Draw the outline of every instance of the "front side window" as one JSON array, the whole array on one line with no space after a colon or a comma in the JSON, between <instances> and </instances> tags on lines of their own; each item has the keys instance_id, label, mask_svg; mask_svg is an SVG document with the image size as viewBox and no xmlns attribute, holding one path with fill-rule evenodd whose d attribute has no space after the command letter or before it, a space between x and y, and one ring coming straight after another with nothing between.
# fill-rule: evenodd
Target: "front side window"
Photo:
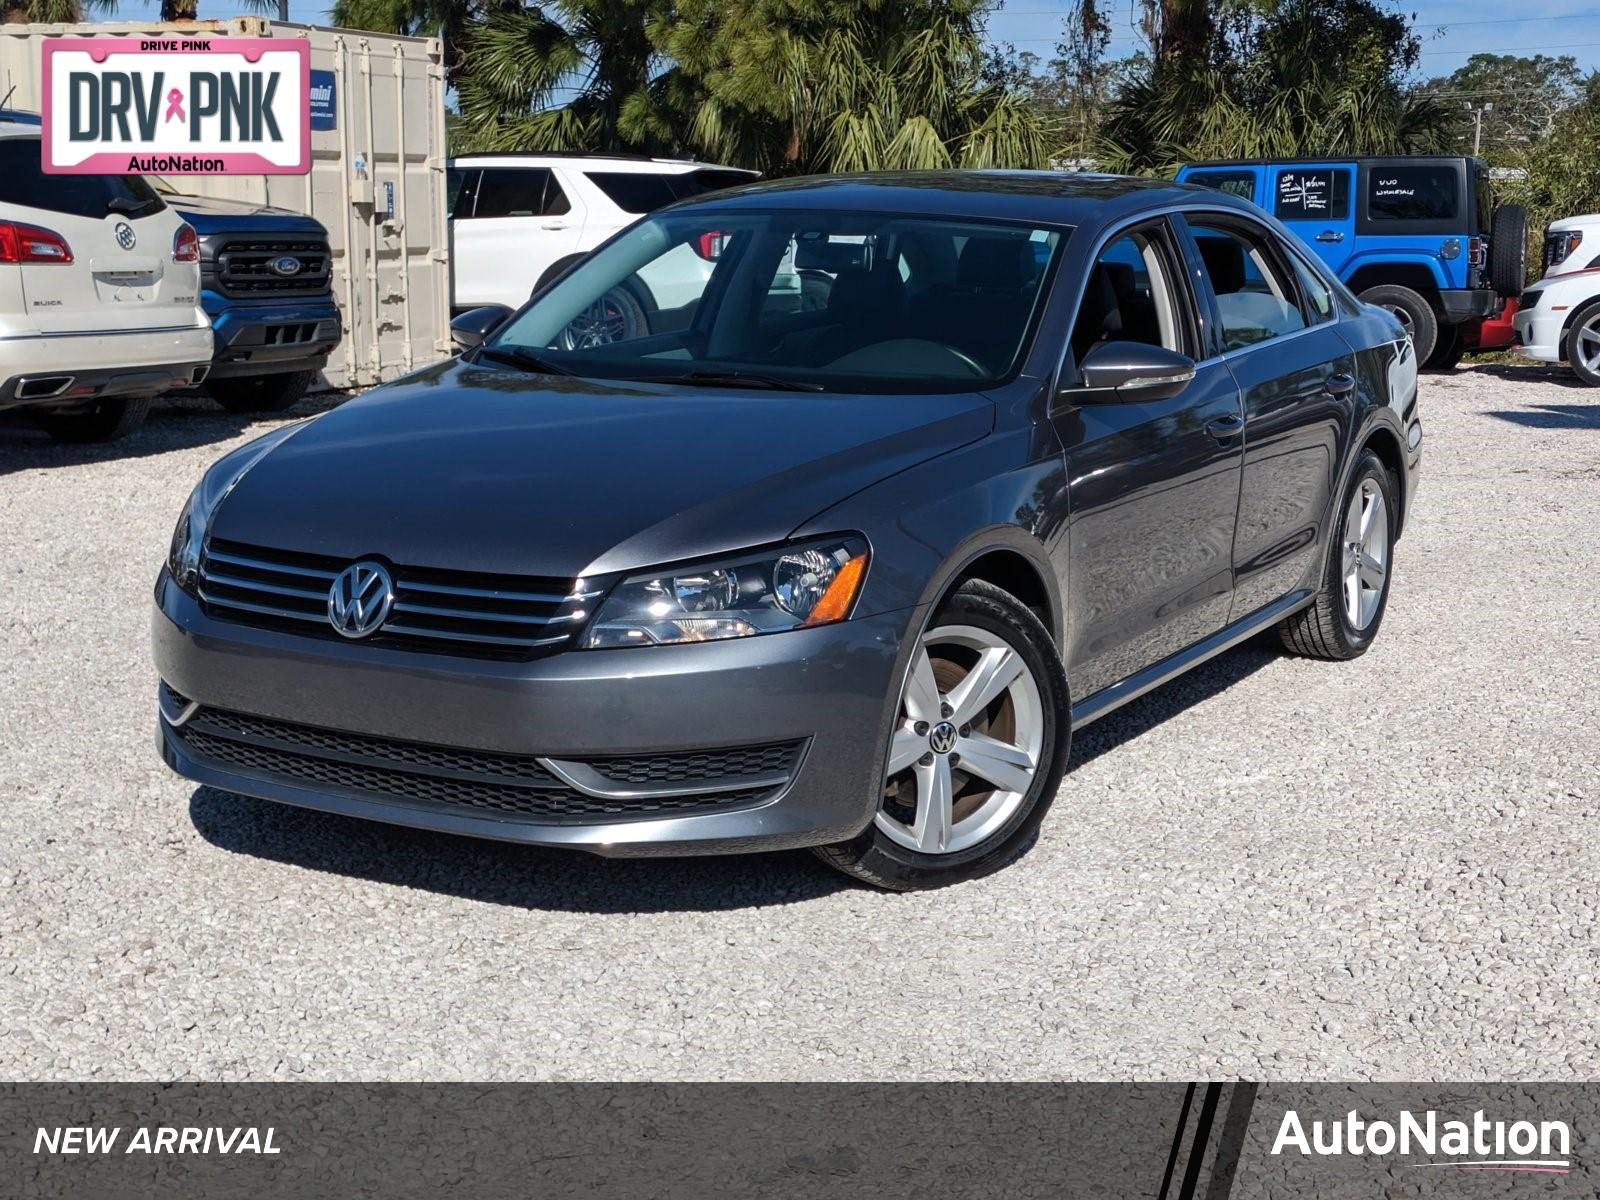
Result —
<instances>
[{"instance_id":1,"label":"front side window","mask_svg":"<svg viewBox=\"0 0 1600 1200\"><path fill-rule=\"evenodd\" d=\"M1254 187L1255 177L1253 172L1240 170L1234 171L1197 171L1186 176L1183 182L1205 187L1248 200L1254 200Z\"/></svg>"},{"instance_id":2,"label":"front side window","mask_svg":"<svg viewBox=\"0 0 1600 1200\"><path fill-rule=\"evenodd\" d=\"M1224 350L1234 350L1254 345L1305 327L1292 282L1274 259L1266 233L1248 229L1243 225L1194 219L1189 224L1216 300Z\"/></svg>"},{"instance_id":3,"label":"front side window","mask_svg":"<svg viewBox=\"0 0 1600 1200\"><path fill-rule=\"evenodd\" d=\"M1182 352L1171 282L1152 230L1136 230L1111 241L1101 253L1090 272L1072 334L1072 351L1078 363L1098 344L1114 341L1137 342Z\"/></svg>"},{"instance_id":4,"label":"front side window","mask_svg":"<svg viewBox=\"0 0 1600 1200\"><path fill-rule=\"evenodd\" d=\"M871 393L972 390L1006 379L1019 368L1058 252L1068 231L942 218L830 211L730 212L688 210L649 216L580 264L513 319L483 352L488 359L532 351L560 370L589 377ZM614 310L626 318L597 323L592 317Z\"/></svg>"},{"instance_id":5,"label":"front side window","mask_svg":"<svg viewBox=\"0 0 1600 1200\"><path fill-rule=\"evenodd\" d=\"M1278 173L1274 190L1274 215L1281 220L1304 220L1341 221L1349 216L1350 174L1348 167L1287 168Z\"/></svg>"},{"instance_id":6,"label":"front side window","mask_svg":"<svg viewBox=\"0 0 1600 1200\"><path fill-rule=\"evenodd\" d=\"M1460 182L1458 172L1451 166L1423 166L1386 163L1369 168L1367 183L1367 215L1370 220L1455 220L1460 212L1459 198Z\"/></svg>"}]
</instances>

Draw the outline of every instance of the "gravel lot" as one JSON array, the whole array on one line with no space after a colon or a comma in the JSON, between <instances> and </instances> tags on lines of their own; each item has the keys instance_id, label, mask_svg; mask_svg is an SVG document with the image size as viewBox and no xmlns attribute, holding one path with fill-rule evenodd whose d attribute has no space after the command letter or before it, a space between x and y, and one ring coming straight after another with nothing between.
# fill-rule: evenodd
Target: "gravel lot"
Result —
<instances>
[{"instance_id":1,"label":"gravel lot","mask_svg":"<svg viewBox=\"0 0 1600 1200\"><path fill-rule=\"evenodd\" d=\"M400 831L201 790L167 773L154 748L154 679L148 656L149 591L180 503L205 464L269 423L247 424L196 402L158 407L145 431L115 448L58 448L15 421L0 426L0 995L0 1077L31 1079L951 1078L1574 1079L1593 1077L1599 1057L1600 724L1592 693L1600 655L1600 395L1540 367L1482 366L1424 379L1425 477L1381 638L1368 656L1345 666L1294 660L1253 642L1105 720L1078 740L1075 768L1034 852L1001 876L938 893L897 897L853 888L806 855L627 863Z\"/></svg>"}]
</instances>

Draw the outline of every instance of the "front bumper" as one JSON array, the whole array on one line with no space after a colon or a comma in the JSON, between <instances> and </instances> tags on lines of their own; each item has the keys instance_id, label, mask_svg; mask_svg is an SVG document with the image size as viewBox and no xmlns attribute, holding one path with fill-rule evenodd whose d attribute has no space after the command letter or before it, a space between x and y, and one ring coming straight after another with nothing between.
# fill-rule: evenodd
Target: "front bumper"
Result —
<instances>
[{"instance_id":1,"label":"front bumper","mask_svg":"<svg viewBox=\"0 0 1600 1200\"><path fill-rule=\"evenodd\" d=\"M169 687L199 706L327 730L500 755L531 755L563 763L623 755L693 754L718 748L804 740L805 748L789 783L754 805L676 816L533 819L340 784L311 783L266 769L219 761L192 750L165 714L160 719L160 747L167 764L186 778L227 790L285 803L433 830L624 856L738 852L824 844L852 837L869 822L879 800L886 730L904 633L916 609L814 629L734 641L628 650L569 651L526 663L465 659L296 635L216 620L163 572L156 589L152 642L157 670Z\"/></svg>"},{"instance_id":2,"label":"front bumper","mask_svg":"<svg viewBox=\"0 0 1600 1200\"><path fill-rule=\"evenodd\" d=\"M212 379L286 372L322 365L341 339L341 320L338 308L331 300L281 301L268 304L252 304L231 300L207 289L201 296L205 309L213 318L214 352Z\"/></svg>"},{"instance_id":3,"label":"front bumper","mask_svg":"<svg viewBox=\"0 0 1600 1200\"><path fill-rule=\"evenodd\" d=\"M1557 308L1542 304L1530 309L1519 309L1514 320L1519 343L1519 353L1537 360L1555 363L1564 361L1563 333L1565 321L1571 311L1565 306Z\"/></svg>"}]
</instances>

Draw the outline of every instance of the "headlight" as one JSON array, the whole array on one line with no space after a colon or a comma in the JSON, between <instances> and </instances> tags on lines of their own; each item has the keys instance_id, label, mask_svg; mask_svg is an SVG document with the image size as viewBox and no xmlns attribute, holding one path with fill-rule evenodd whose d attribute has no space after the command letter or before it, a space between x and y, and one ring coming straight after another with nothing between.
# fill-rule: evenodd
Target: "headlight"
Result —
<instances>
[{"instance_id":1,"label":"headlight","mask_svg":"<svg viewBox=\"0 0 1600 1200\"><path fill-rule=\"evenodd\" d=\"M863 539L843 537L772 550L744 557L632 576L622 582L602 605L581 644L588 649L723 640L831 623L847 618L863 583L869 555Z\"/></svg>"},{"instance_id":2,"label":"headlight","mask_svg":"<svg viewBox=\"0 0 1600 1200\"><path fill-rule=\"evenodd\" d=\"M239 448L214 463L190 495L180 515L170 543L167 564L176 584L191 591L197 577L201 556L214 510L250 468L264 456L304 425L303 421L278 429Z\"/></svg>"}]
</instances>

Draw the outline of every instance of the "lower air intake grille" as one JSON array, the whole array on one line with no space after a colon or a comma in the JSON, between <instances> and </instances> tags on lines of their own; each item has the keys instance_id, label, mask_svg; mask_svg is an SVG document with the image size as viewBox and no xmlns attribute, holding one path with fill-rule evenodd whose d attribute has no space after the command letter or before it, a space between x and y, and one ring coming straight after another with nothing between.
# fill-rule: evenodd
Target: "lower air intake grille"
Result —
<instances>
[{"instance_id":1,"label":"lower air intake grille","mask_svg":"<svg viewBox=\"0 0 1600 1200\"><path fill-rule=\"evenodd\" d=\"M790 776L798 763L803 742L791 742L708 752L584 760L582 764L609 778L619 762L646 780L706 785L706 794L591 795L558 778L535 757L449 747L337 731L202 707L186 722L170 731L190 755L235 773L361 797L449 810L471 809L487 815L552 823L573 823L666 816L746 807L772 796L779 789L771 781L773 766L781 764ZM766 775L759 785L737 787L739 776Z\"/></svg>"}]
</instances>

